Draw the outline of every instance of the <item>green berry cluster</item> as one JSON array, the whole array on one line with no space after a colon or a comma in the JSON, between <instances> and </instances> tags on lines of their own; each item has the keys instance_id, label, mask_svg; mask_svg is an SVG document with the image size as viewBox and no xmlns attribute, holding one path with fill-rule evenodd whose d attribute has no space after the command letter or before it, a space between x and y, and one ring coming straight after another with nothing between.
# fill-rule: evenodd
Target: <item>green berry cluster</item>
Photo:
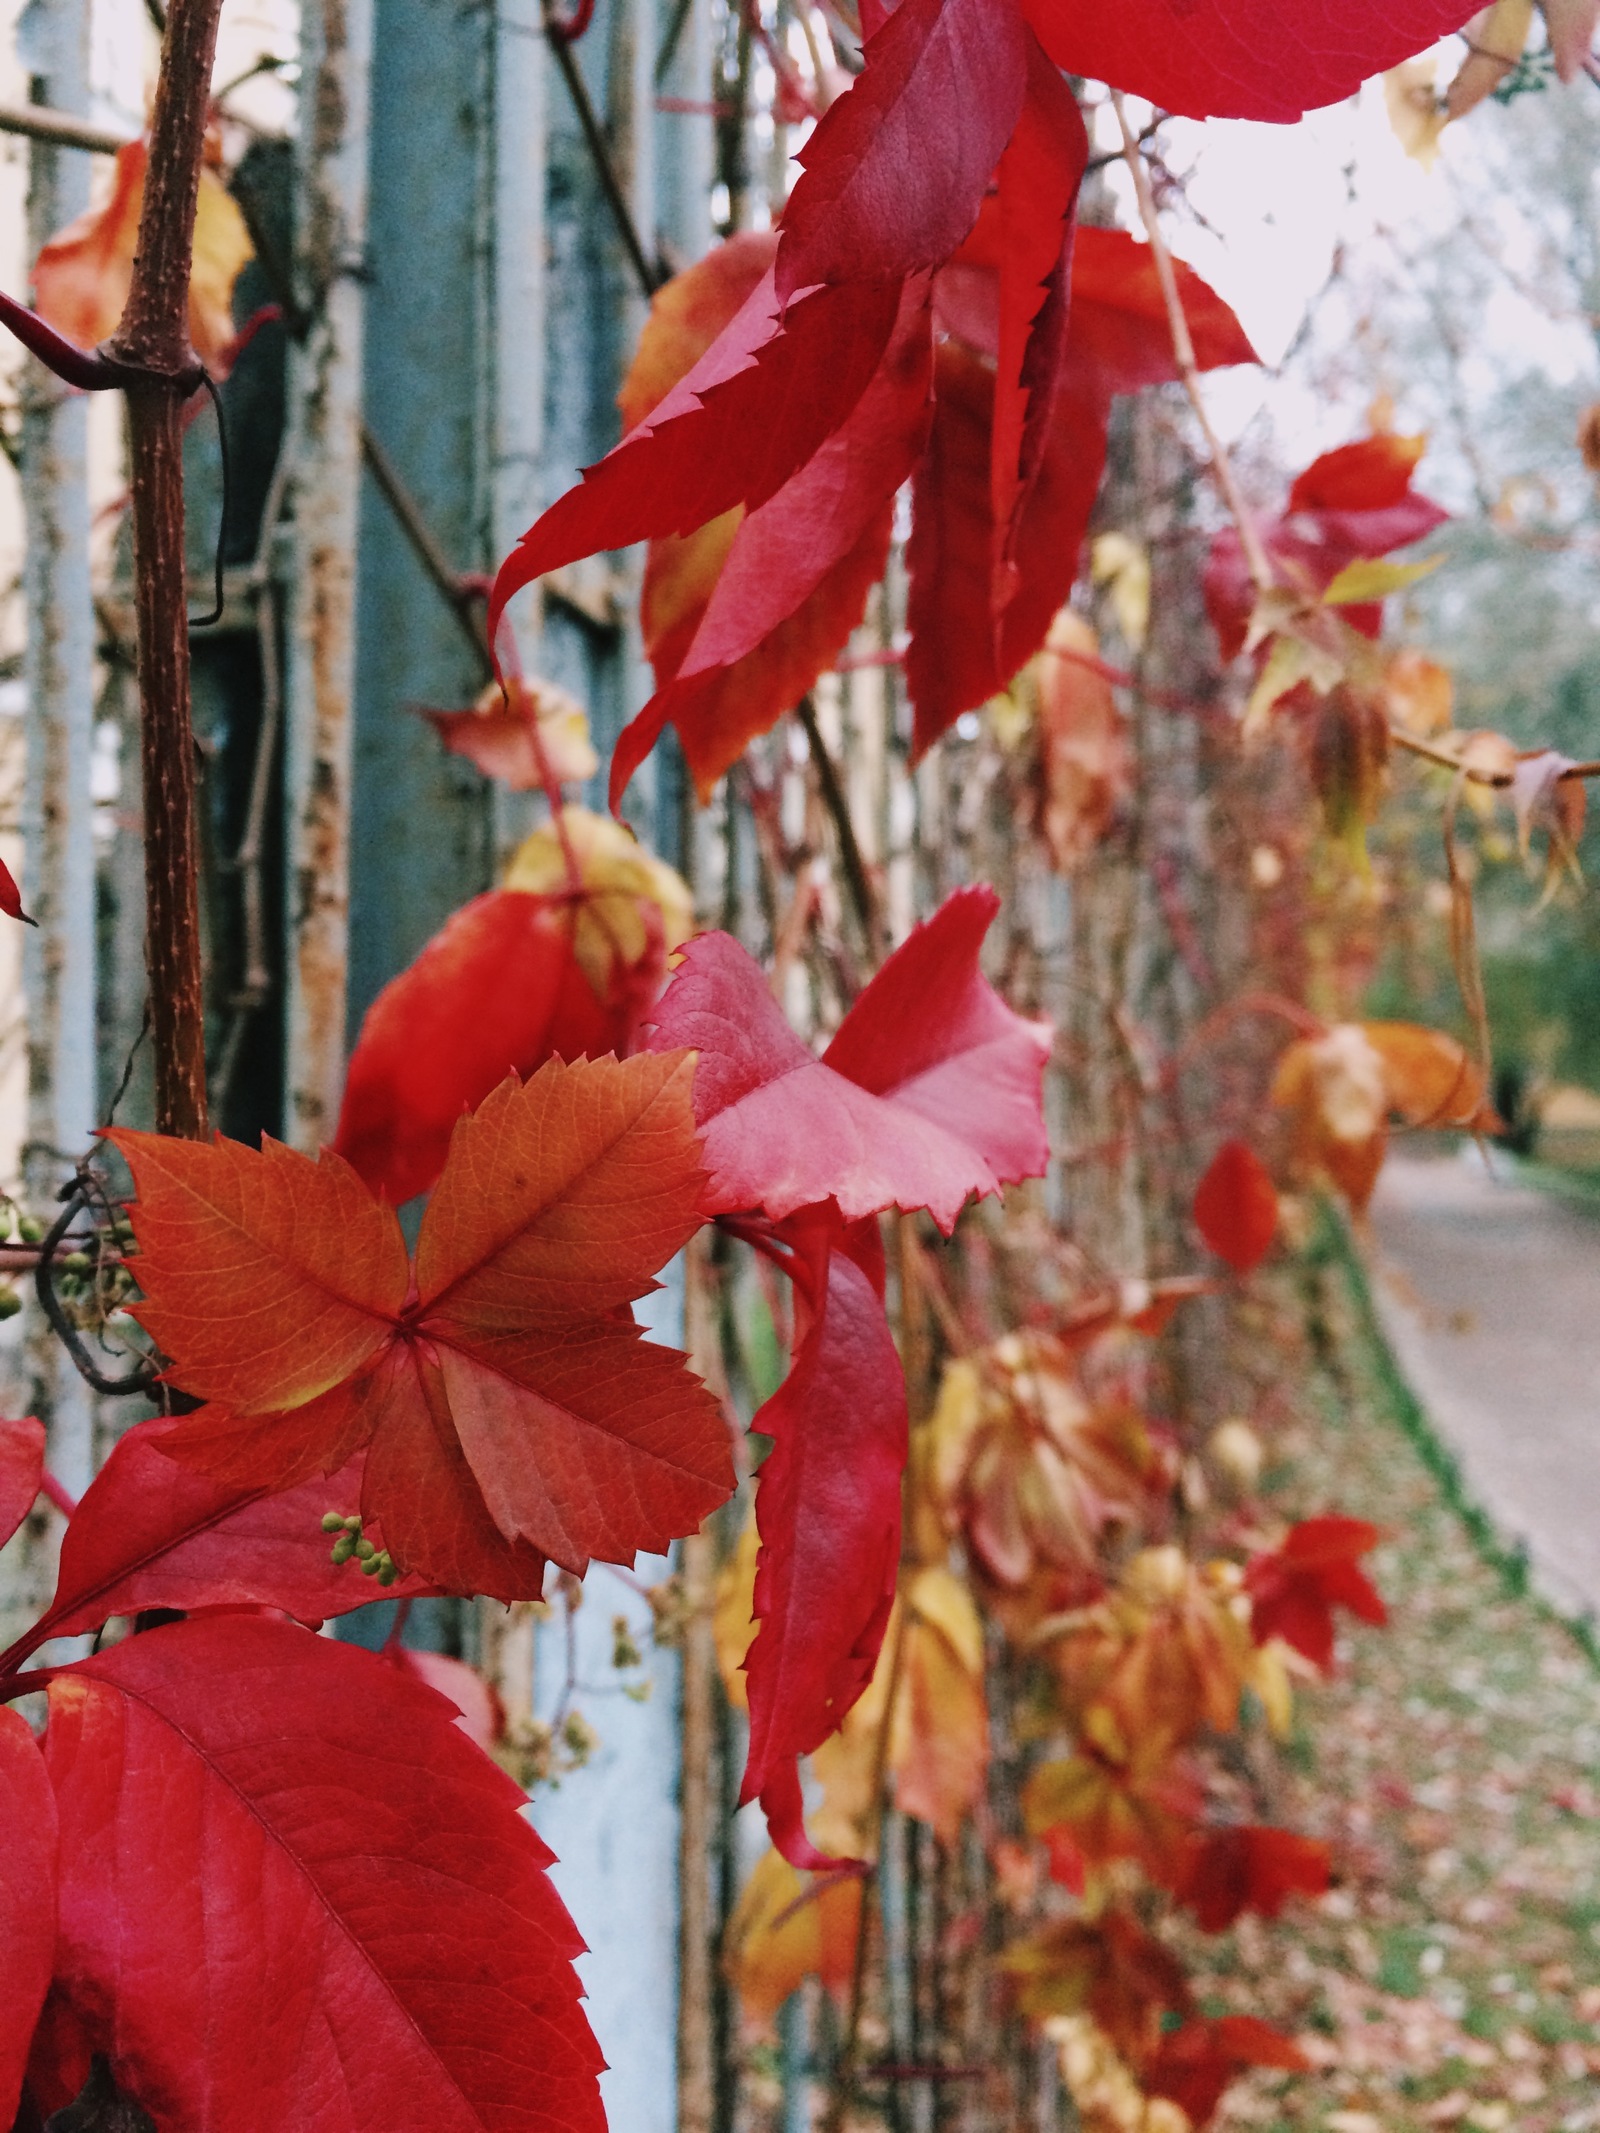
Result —
<instances>
[{"instance_id":1,"label":"green berry cluster","mask_svg":"<svg viewBox=\"0 0 1600 2133\"><path fill-rule=\"evenodd\" d=\"M358 1513L346 1515L330 1510L322 1517L321 1526L323 1533L335 1536L330 1556L335 1566L341 1567L353 1559L358 1562L363 1575L375 1578L386 1589L396 1582L400 1574L388 1551L379 1549L362 1534L362 1521Z\"/></svg>"}]
</instances>

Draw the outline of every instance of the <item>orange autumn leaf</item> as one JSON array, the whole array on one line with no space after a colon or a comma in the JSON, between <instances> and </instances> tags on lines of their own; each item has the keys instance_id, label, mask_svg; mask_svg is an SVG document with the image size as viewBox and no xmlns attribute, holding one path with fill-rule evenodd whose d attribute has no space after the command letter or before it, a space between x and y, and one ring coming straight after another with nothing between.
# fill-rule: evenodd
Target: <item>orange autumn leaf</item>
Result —
<instances>
[{"instance_id":1,"label":"orange autumn leaf","mask_svg":"<svg viewBox=\"0 0 1600 2133\"><path fill-rule=\"evenodd\" d=\"M1035 2021L1087 2011L1122 2055L1136 2064L1157 2048L1166 2016L1187 2016L1193 2009L1192 1992L1175 1957L1126 1910L1111 1907L1094 1920L1073 1919L1054 1922L1002 1951L999 1967L1012 1978L1020 2011Z\"/></svg>"},{"instance_id":2,"label":"orange autumn leaf","mask_svg":"<svg viewBox=\"0 0 1600 2133\"><path fill-rule=\"evenodd\" d=\"M165 1453L217 1478L277 1491L338 1467L366 1445L361 1514L379 1523L393 1563L449 1590L511 1599L539 1596L546 1556L579 1575L592 1557L624 1562L695 1528L732 1486L726 1429L717 1405L675 1352L644 1342L629 1307L698 1226L703 1179L690 1099L693 1057L680 1053L544 1067L524 1086L509 1078L455 1128L446 1168L421 1223L413 1261L394 1213L330 1150L315 1163L268 1140L259 1152L219 1138L207 1145L119 1129L108 1135L134 1172L139 1318L169 1360L169 1380L207 1402L162 1440Z\"/></svg>"},{"instance_id":3,"label":"orange autumn leaf","mask_svg":"<svg viewBox=\"0 0 1600 2133\"><path fill-rule=\"evenodd\" d=\"M807 1977L815 1977L834 1994L847 1991L852 1974L863 1892L861 1876L848 1873L820 1880L795 1869L776 1850L768 1849L756 1863L728 1925L725 1969L738 1995L745 2022L758 2028L769 2025L782 2005Z\"/></svg>"},{"instance_id":4,"label":"orange autumn leaf","mask_svg":"<svg viewBox=\"0 0 1600 2133\"><path fill-rule=\"evenodd\" d=\"M34 309L59 332L80 347L91 350L112 335L119 324L131 284L148 155L142 138L117 151L110 197L47 241L36 259L33 272ZM210 163L202 166L194 236L194 260L189 299L189 332L195 352L217 381L225 376L234 332L232 305L234 282L254 251L241 212Z\"/></svg>"},{"instance_id":5,"label":"orange autumn leaf","mask_svg":"<svg viewBox=\"0 0 1600 2133\"><path fill-rule=\"evenodd\" d=\"M1456 1126L1489 1133L1499 1129L1499 1122L1488 1100L1482 1072L1459 1041L1444 1033L1404 1022L1368 1021L1361 1026L1366 1039L1383 1061L1391 1108L1407 1126Z\"/></svg>"},{"instance_id":6,"label":"orange autumn leaf","mask_svg":"<svg viewBox=\"0 0 1600 2133\"><path fill-rule=\"evenodd\" d=\"M943 1843L953 1843L984 1791L989 1758L989 1717L985 1692L983 1626L968 1589L947 1568L932 1565L913 1575L903 1602L909 1613L889 1745L889 1765L898 1809L929 1824ZM892 1626L885 1647L892 1652Z\"/></svg>"},{"instance_id":7,"label":"orange autumn leaf","mask_svg":"<svg viewBox=\"0 0 1600 2133\"><path fill-rule=\"evenodd\" d=\"M1078 1753L1037 1766L1022 1789L1022 1808L1029 1832L1042 1838L1064 1829L1084 1861L1096 1867L1123 1858L1137 1860L1156 1880L1167 1880L1179 1870L1203 1797L1191 1776L1172 1760L1167 1737L1158 1732L1131 1742L1113 1738L1110 1753L1088 1736Z\"/></svg>"},{"instance_id":8,"label":"orange autumn leaf","mask_svg":"<svg viewBox=\"0 0 1600 2133\"><path fill-rule=\"evenodd\" d=\"M1033 1332L1008 1335L987 1350L947 1365L931 1427L931 1487L949 1525L964 1535L988 1602L1010 1627L1029 1626L1051 1610L1074 1604L1098 1588L1097 1547L1104 1533L1130 1525L1137 1510L1162 1483L1165 1469L1140 1416L1122 1404L1097 1405L1084 1388L1080 1359L1068 1342Z\"/></svg>"},{"instance_id":9,"label":"orange autumn leaf","mask_svg":"<svg viewBox=\"0 0 1600 2133\"><path fill-rule=\"evenodd\" d=\"M1081 865L1103 836L1132 785L1133 765L1124 722L1108 680L1096 668L1099 651L1097 633L1067 608L1056 615L1037 661L1037 713L1043 793L1042 830L1055 867L1066 874Z\"/></svg>"},{"instance_id":10,"label":"orange autumn leaf","mask_svg":"<svg viewBox=\"0 0 1600 2133\"><path fill-rule=\"evenodd\" d=\"M1498 1132L1501 1123L1488 1100L1482 1073L1458 1039L1409 1023L1376 1021L1335 1025L1321 1037L1296 1040L1280 1058L1270 1093L1273 1103L1288 1114L1291 1164L1305 1178L1325 1177L1360 1214L1369 1201L1386 1152L1391 1113L1409 1127L1454 1127L1480 1132Z\"/></svg>"},{"instance_id":11,"label":"orange autumn leaf","mask_svg":"<svg viewBox=\"0 0 1600 2133\"><path fill-rule=\"evenodd\" d=\"M541 790L545 768L557 783L586 780L597 772L600 761L591 743L587 716L577 700L551 682L510 676L503 691L498 683L488 684L470 709L453 711L430 710L424 713L446 747L513 791Z\"/></svg>"},{"instance_id":12,"label":"orange autumn leaf","mask_svg":"<svg viewBox=\"0 0 1600 2133\"><path fill-rule=\"evenodd\" d=\"M1171 1545L1141 1550L1128 1561L1116 1590L1094 1605L1066 1618L1050 1639L1049 1658L1060 1682L1069 1716L1088 1724L1097 1706L1105 1709L1123 1742L1137 1741L1152 1753L1158 1741L1175 1746L1206 1726L1223 1733L1236 1725L1240 1695L1251 1666L1251 1645L1246 1613L1233 1586L1237 1576L1224 1566L1201 1569Z\"/></svg>"}]
</instances>

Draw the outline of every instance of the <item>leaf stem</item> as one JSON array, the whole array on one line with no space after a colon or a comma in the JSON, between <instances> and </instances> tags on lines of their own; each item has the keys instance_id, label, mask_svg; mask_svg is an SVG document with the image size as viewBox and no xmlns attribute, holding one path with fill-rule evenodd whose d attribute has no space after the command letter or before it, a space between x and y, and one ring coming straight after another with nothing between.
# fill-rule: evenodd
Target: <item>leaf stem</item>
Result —
<instances>
[{"instance_id":1,"label":"leaf stem","mask_svg":"<svg viewBox=\"0 0 1600 2133\"><path fill-rule=\"evenodd\" d=\"M1137 138L1129 125L1121 93L1112 89L1109 97L1122 135L1124 160L1130 172L1167 314L1177 367L1210 455L1213 476L1236 525L1247 565L1260 592L1271 590L1277 577L1264 543L1239 488L1226 449L1211 422L1199 381L1199 369L1171 258L1160 224L1149 176Z\"/></svg>"}]
</instances>

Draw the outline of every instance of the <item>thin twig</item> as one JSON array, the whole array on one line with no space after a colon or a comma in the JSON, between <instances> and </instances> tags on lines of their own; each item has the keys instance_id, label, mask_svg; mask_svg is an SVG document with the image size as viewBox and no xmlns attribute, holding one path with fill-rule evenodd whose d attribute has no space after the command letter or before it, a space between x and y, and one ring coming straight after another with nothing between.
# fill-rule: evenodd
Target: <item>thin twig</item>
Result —
<instances>
[{"instance_id":1,"label":"thin twig","mask_svg":"<svg viewBox=\"0 0 1600 2133\"><path fill-rule=\"evenodd\" d=\"M609 147L565 26L548 4L544 16L544 36L569 92L587 146L620 239L644 295L649 299L668 277L659 264L650 262L611 156Z\"/></svg>"},{"instance_id":2,"label":"thin twig","mask_svg":"<svg viewBox=\"0 0 1600 2133\"><path fill-rule=\"evenodd\" d=\"M884 952L878 902L859 846L840 775L822 736L812 696L808 693L800 701L795 712L806 736L811 757L817 771L820 794L835 831L842 868L870 957L876 962Z\"/></svg>"},{"instance_id":3,"label":"thin twig","mask_svg":"<svg viewBox=\"0 0 1600 2133\"><path fill-rule=\"evenodd\" d=\"M1122 135L1123 156L1131 174L1167 314L1177 368L1206 443L1215 480L1236 525L1247 565L1260 592L1270 590L1277 580L1270 558L1236 481L1227 452L1211 422L1199 381L1199 369L1171 258L1160 224L1149 176L1138 141L1129 124L1121 94L1113 89L1109 96Z\"/></svg>"},{"instance_id":4,"label":"thin twig","mask_svg":"<svg viewBox=\"0 0 1600 2133\"><path fill-rule=\"evenodd\" d=\"M108 1396L150 1391L160 1375L150 1362L116 1379L101 1371L76 1327L64 1310L54 1288L53 1261L75 1219L82 1211L87 1196L81 1177L68 1187L64 1208L40 1245L35 1277L36 1294L51 1326L68 1351L81 1376L94 1390Z\"/></svg>"},{"instance_id":5,"label":"thin twig","mask_svg":"<svg viewBox=\"0 0 1600 2133\"><path fill-rule=\"evenodd\" d=\"M477 610L479 595L475 581L464 580L444 552L386 450L364 420L360 427L361 450L368 468L422 566L451 609L480 664L485 680L493 675L493 663Z\"/></svg>"},{"instance_id":6,"label":"thin twig","mask_svg":"<svg viewBox=\"0 0 1600 2133\"><path fill-rule=\"evenodd\" d=\"M81 118L41 105L0 102L0 131L97 154L115 154L133 138L123 131L96 126Z\"/></svg>"},{"instance_id":7,"label":"thin twig","mask_svg":"<svg viewBox=\"0 0 1600 2133\"><path fill-rule=\"evenodd\" d=\"M1403 750L1460 775L1469 782L1498 789L1509 789L1514 783L1514 773L1468 763L1442 746L1428 741L1392 723L1388 731L1392 743ZM1557 782L1600 777L1600 759L1570 762L1557 775Z\"/></svg>"}]
</instances>

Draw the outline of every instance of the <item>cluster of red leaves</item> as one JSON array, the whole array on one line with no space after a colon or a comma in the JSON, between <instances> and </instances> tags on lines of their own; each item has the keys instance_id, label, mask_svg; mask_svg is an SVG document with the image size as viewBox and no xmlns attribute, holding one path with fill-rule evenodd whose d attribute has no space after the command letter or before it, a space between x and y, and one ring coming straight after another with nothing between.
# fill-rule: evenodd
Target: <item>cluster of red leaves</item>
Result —
<instances>
[{"instance_id":1,"label":"cluster of red leaves","mask_svg":"<svg viewBox=\"0 0 1600 2133\"><path fill-rule=\"evenodd\" d=\"M1444 522L1449 514L1410 485L1426 444L1425 437L1380 433L1323 454L1293 480L1283 514L1261 523L1257 529L1279 576L1289 588L1314 596L1323 594L1352 562L1382 557L1422 539ZM1206 606L1225 659L1232 659L1244 648L1257 594L1237 531L1230 527L1215 536L1202 579ZM1356 602L1342 607L1344 619L1368 637L1377 638L1382 624L1382 601Z\"/></svg>"},{"instance_id":2,"label":"cluster of red leaves","mask_svg":"<svg viewBox=\"0 0 1600 2133\"><path fill-rule=\"evenodd\" d=\"M988 889L959 891L890 958L858 999L819 1060L795 1037L775 1005L759 966L728 936L713 933L691 943L657 1013L651 1043L697 1050L694 1101L709 1176L704 1211L732 1218L793 1277L802 1310L790 1376L751 1425L774 1440L759 1490L755 1615L761 1627L747 1659L751 1738L742 1797L762 1799L775 1841L794 1864L824 1864L803 1833L797 1760L834 1732L871 1677L892 1603L900 1550L901 1485L907 1426L904 1384L883 1307L884 1255L872 1217L885 1208L924 1209L948 1232L966 1199L1043 1170L1048 1150L1039 1103L1049 1032L1010 1011L979 973L978 950L999 903Z\"/></svg>"},{"instance_id":3,"label":"cluster of red leaves","mask_svg":"<svg viewBox=\"0 0 1600 2133\"><path fill-rule=\"evenodd\" d=\"M1074 231L1087 140L1063 73L1103 80L1176 111L1285 119L1341 95L1463 20L1459 0L1343 10L1337 28L1307 3L1263 14L1228 1L1145 0L1111 20L1079 0L904 0L863 9L864 71L815 127L775 238L739 238L664 294L623 399L624 441L539 520L500 568L491 601L491 630L518 589L584 554L647 539L654 544L645 619L659 690L613 758L614 797L667 722L675 723L702 790L817 675L853 627L886 553L892 497L909 478L913 489L908 677L919 750L1008 679L1038 647L1071 582L1099 475L1110 395L1174 373L1164 304L1143 248L1113 231ZM1181 291L1202 365L1253 359L1234 319L1193 275Z\"/></svg>"}]
</instances>

